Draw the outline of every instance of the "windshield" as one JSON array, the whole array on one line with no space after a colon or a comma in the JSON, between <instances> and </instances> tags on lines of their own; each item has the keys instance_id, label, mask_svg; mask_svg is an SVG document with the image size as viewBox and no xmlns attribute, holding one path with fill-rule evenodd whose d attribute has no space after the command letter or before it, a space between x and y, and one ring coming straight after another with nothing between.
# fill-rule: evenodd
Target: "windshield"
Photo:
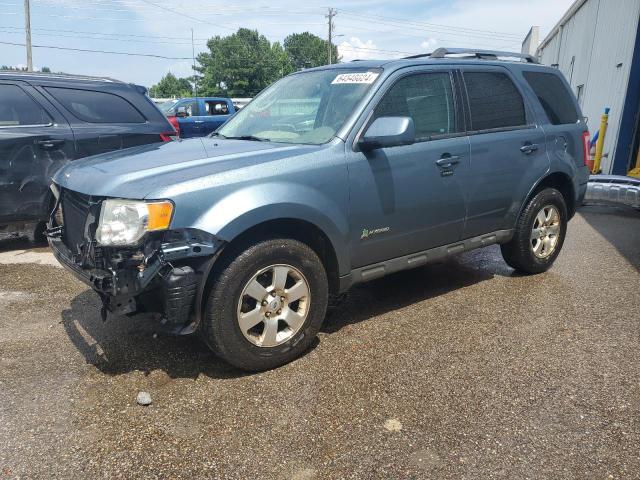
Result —
<instances>
[{"instance_id":1,"label":"windshield","mask_svg":"<svg viewBox=\"0 0 640 480\"><path fill-rule=\"evenodd\" d=\"M260 139L288 143L321 144L330 140L343 125L356 106L379 76L380 70L348 69L329 69L295 74L281 79L259 95L216 132L226 138L243 138Z\"/></svg>"},{"instance_id":2,"label":"windshield","mask_svg":"<svg viewBox=\"0 0 640 480\"><path fill-rule=\"evenodd\" d=\"M175 113L173 109L177 102L178 101L170 101L159 104L158 107L164 115L170 114L174 114Z\"/></svg>"}]
</instances>

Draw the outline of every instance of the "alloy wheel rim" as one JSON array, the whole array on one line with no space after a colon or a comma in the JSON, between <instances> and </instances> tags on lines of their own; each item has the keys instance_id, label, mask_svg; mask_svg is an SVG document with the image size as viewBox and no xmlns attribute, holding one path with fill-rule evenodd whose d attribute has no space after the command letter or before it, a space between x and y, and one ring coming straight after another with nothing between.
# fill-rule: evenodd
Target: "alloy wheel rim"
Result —
<instances>
[{"instance_id":1,"label":"alloy wheel rim","mask_svg":"<svg viewBox=\"0 0 640 480\"><path fill-rule=\"evenodd\" d=\"M535 256L542 259L547 258L556 250L560 234L561 222L559 211L554 205L546 205L539 211L534 220L530 238L532 251Z\"/></svg>"},{"instance_id":2,"label":"alloy wheel rim","mask_svg":"<svg viewBox=\"0 0 640 480\"><path fill-rule=\"evenodd\" d=\"M273 347L283 344L297 334L305 323L309 311L310 301L310 291L308 281L298 269L290 265L284 264L276 264L264 268L255 273L245 285L238 301L237 310L237 319L239 328L246 339L258 347Z\"/></svg>"}]
</instances>

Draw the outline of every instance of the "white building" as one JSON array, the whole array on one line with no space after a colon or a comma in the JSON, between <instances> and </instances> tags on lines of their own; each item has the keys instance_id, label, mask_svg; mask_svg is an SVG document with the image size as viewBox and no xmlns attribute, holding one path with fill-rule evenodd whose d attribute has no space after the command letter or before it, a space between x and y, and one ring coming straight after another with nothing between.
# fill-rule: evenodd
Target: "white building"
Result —
<instances>
[{"instance_id":1,"label":"white building","mask_svg":"<svg viewBox=\"0 0 640 480\"><path fill-rule=\"evenodd\" d=\"M566 77L578 99L584 114L587 118L592 137L599 128L600 119L605 107L610 107L609 123L604 146L603 172L623 175L635 165L638 154L640 103L640 0L576 0L566 13L539 46L537 52L541 63L558 67Z\"/></svg>"}]
</instances>

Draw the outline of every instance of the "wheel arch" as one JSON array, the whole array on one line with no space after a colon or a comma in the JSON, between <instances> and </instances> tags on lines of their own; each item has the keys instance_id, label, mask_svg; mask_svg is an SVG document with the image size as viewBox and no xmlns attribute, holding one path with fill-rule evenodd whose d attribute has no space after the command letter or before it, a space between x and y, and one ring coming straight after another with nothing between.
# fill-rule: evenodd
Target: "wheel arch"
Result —
<instances>
[{"instance_id":1,"label":"wheel arch","mask_svg":"<svg viewBox=\"0 0 640 480\"><path fill-rule=\"evenodd\" d=\"M567 206L568 218L571 219L575 213L576 209L576 193L575 188L570 176L563 172L556 171L548 174L539 181L529 192L519 211L518 218L530 200L539 192L546 188L554 188L562 194Z\"/></svg>"}]
</instances>

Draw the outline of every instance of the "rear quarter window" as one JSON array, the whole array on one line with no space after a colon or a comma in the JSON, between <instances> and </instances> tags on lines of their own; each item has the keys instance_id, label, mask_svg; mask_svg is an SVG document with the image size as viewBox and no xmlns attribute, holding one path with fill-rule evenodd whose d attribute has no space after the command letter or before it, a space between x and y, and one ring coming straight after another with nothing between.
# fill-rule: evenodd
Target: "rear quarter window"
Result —
<instances>
[{"instance_id":1,"label":"rear quarter window","mask_svg":"<svg viewBox=\"0 0 640 480\"><path fill-rule=\"evenodd\" d=\"M123 98L117 95L103 92L68 88L52 87L45 87L48 92L68 110L80 120L91 123L142 123L147 122L145 118L133 105Z\"/></svg>"},{"instance_id":2,"label":"rear quarter window","mask_svg":"<svg viewBox=\"0 0 640 480\"><path fill-rule=\"evenodd\" d=\"M524 78L531 87L536 95L547 116L550 123L554 125L567 124L572 124L578 121L578 113L572 98L572 94L561 79L556 75L552 73L534 72L523 72Z\"/></svg>"},{"instance_id":3,"label":"rear quarter window","mask_svg":"<svg viewBox=\"0 0 640 480\"><path fill-rule=\"evenodd\" d=\"M471 127L473 131L518 127L527 125L523 98L511 79L506 74L499 72L475 72L468 71L463 74L466 87L471 115Z\"/></svg>"}]
</instances>

